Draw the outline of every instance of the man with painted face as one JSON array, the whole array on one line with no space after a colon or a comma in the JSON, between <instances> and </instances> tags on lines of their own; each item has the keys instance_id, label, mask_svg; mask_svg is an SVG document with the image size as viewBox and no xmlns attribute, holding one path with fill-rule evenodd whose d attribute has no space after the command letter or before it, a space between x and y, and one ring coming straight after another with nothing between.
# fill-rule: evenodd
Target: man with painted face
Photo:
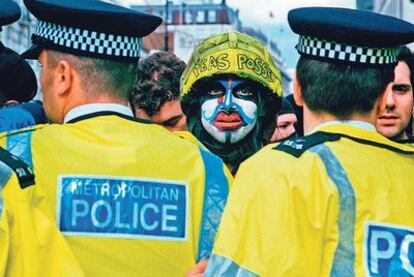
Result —
<instances>
[{"instance_id":1,"label":"man with painted face","mask_svg":"<svg viewBox=\"0 0 414 277\"><path fill-rule=\"evenodd\" d=\"M188 128L208 149L222 158L233 174L237 171L239 164L244 160L262 148L264 141L270 139L264 137L267 128L274 129L274 117L280 106L281 84L281 76L266 48L257 40L247 35L236 32L227 32L210 37L200 43L194 51L186 69L181 78L181 93L183 110L187 117Z\"/></svg>"}]
</instances>

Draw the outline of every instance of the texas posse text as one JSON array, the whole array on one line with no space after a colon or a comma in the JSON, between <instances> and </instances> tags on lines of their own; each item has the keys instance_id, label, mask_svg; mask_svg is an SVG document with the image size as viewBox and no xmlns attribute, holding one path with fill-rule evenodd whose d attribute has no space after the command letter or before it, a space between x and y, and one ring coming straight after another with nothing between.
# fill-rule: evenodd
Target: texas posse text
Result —
<instances>
[{"instance_id":1,"label":"texas posse text","mask_svg":"<svg viewBox=\"0 0 414 277\"><path fill-rule=\"evenodd\" d=\"M268 63L259 57L253 58L243 54L237 54L237 66L239 70L248 70L252 71L256 74L261 76L270 82L273 82L275 79L275 75L269 67ZM193 68L192 72L197 79L203 72L212 70L217 71L223 71L223 75L231 67L231 63L229 58L229 54L225 53L216 56L211 55L203 59L196 62Z\"/></svg>"}]
</instances>

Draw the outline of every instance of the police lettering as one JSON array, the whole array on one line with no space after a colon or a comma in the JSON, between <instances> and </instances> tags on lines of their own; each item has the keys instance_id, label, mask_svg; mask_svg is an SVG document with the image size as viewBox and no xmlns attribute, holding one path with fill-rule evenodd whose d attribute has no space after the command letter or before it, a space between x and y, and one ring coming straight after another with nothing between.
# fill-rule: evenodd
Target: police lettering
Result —
<instances>
[{"instance_id":1,"label":"police lettering","mask_svg":"<svg viewBox=\"0 0 414 277\"><path fill-rule=\"evenodd\" d=\"M121 237L186 239L187 211L187 186L183 184L167 182L162 182L155 180L97 178L76 176L62 178L60 185L59 212L59 226L61 231L66 234L85 235L92 236Z\"/></svg>"},{"instance_id":2,"label":"police lettering","mask_svg":"<svg viewBox=\"0 0 414 277\"><path fill-rule=\"evenodd\" d=\"M203 72L213 70L211 69L216 69L222 71L227 70L230 66L230 62L228 59L228 54L221 54L216 57L212 55L205 58L194 63L193 74L197 77Z\"/></svg>"},{"instance_id":3,"label":"police lettering","mask_svg":"<svg viewBox=\"0 0 414 277\"><path fill-rule=\"evenodd\" d=\"M119 229L137 229L141 228L147 231L152 231L159 228L161 231L172 232L177 231L177 206L165 204L160 207L152 203L139 204L138 202L134 202L131 209L122 208L123 203L120 201L115 201L115 206L112 206L110 202L102 200L98 200L91 205L85 200L75 199L73 202L71 216L71 225L76 228L78 224L82 224L81 219L87 219L96 228L103 229L111 225ZM130 221L122 221L127 218Z\"/></svg>"},{"instance_id":4,"label":"police lettering","mask_svg":"<svg viewBox=\"0 0 414 277\"><path fill-rule=\"evenodd\" d=\"M147 186L143 184L127 183L126 182L118 184L100 183L85 183L73 181L71 185L71 190L74 195L97 196L103 196L110 197L114 199L131 197L136 199L140 199L147 200L145 199L164 200L173 200L177 201L179 196L178 188L170 188L155 186Z\"/></svg>"},{"instance_id":5,"label":"police lettering","mask_svg":"<svg viewBox=\"0 0 414 277\"><path fill-rule=\"evenodd\" d=\"M248 56L243 54L239 54L237 57L238 63L238 67L241 71L242 70L248 69L261 76L270 82L274 82L274 74L267 63L259 57L253 59Z\"/></svg>"},{"instance_id":6,"label":"police lettering","mask_svg":"<svg viewBox=\"0 0 414 277\"><path fill-rule=\"evenodd\" d=\"M368 229L365 243L366 247L365 248L368 252L366 256L367 258L366 265L370 275L381 276L406 276L408 274L414 277L414 232L411 230L394 226L374 224L367 224Z\"/></svg>"},{"instance_id":7,"label":"police lettering","mask_svg":"<svg viewBox=\"0 0 414 277\"><path fill-rule=\"evenodd\" d=\"M295 141L288 140L284 142L283 141L283 145L284 145L288 146L297 150L302 150L304 146L304 145L300 143L296 143Z\"/></svg>"}]
</instances>

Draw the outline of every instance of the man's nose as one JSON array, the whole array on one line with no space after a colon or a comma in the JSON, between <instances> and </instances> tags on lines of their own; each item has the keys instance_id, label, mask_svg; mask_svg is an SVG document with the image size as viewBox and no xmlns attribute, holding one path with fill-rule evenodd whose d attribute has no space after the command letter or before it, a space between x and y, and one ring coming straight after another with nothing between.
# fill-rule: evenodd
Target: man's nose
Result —
<instances>
[{"instance_id":1,"label":"man's nose","mask_svg":"<svg viewBox=\"0 0 414 277\"><path fill-rule=\"evenodd\" d=\"M229 88L226 92L225 96L224 97L224 105L226 109L230 109L232 108L233 100L232 90L230 89Z\"/></svg>"},{"instance_id":2,"label":"man's nose","mask_svg":"<svg viewBox=\"0 0 414 277\"><path fill-rule=\"evenodd\" d=\"M292 134L296 131L295 128L294 124L290 124L288 127L288 132L290 136Z\"/></svg>"},{"instance_id":3,"label":"man's nose","mask_svg":"<svg viewBox=\"0 0 414 277\"><path fill-rule=\"evenodd\" d=\"M386 98L386 108L389 109L393 109L395 107L395 103L394 94L392 90L387 92L385 93L387 93Z\"/></svg>"}]
</instances>

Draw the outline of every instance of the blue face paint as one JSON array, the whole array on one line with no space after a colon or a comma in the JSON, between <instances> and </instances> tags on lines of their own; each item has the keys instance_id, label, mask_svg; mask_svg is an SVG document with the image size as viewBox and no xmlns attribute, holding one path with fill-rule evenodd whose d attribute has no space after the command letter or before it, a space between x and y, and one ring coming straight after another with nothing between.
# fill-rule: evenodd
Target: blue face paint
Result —
<instances>
[{"instance_id":1,"label":"blue face paint","mask_svg":"<svg viewBox=\"0 0 414 277\"><path fill-rule=\"evenodd\" d=\"M227 88L224 96L219 97L218 99L224 98L222 101L218 100L219 105L216 108L214 112L211 116L207 117L205 112L202 116L208 121L213 121L217 116L220 112L225 111L229 112L233 111L239 114L246 125L253 124L257 117L257 112L252 116L247 115L243 110L242 106L233 100L236 98L233 94L233 90L240 85L247 83L247 81L241 80L234 80L231 79L227 80L222 80L216 81L220 84L225 88Z\"/></svg>"},{"instance_id":2,"label":"blue face paint","mask_svg":"<svg viewBox=\"0 0 414 277\"><path fill-rule=\"evenodd\" d=\"M245 80L239 80L228 79L226 80L217 80L215 88L208 92L207 100L204 101L201 108L201 117L202 123L207 132L217 140L223 143L234 143L239 141L245 137L255 126L257 119L257 104L255 103L256 97L255 93L257 93L250 85L249 81Z\"/></svg>"}]
</instances>

